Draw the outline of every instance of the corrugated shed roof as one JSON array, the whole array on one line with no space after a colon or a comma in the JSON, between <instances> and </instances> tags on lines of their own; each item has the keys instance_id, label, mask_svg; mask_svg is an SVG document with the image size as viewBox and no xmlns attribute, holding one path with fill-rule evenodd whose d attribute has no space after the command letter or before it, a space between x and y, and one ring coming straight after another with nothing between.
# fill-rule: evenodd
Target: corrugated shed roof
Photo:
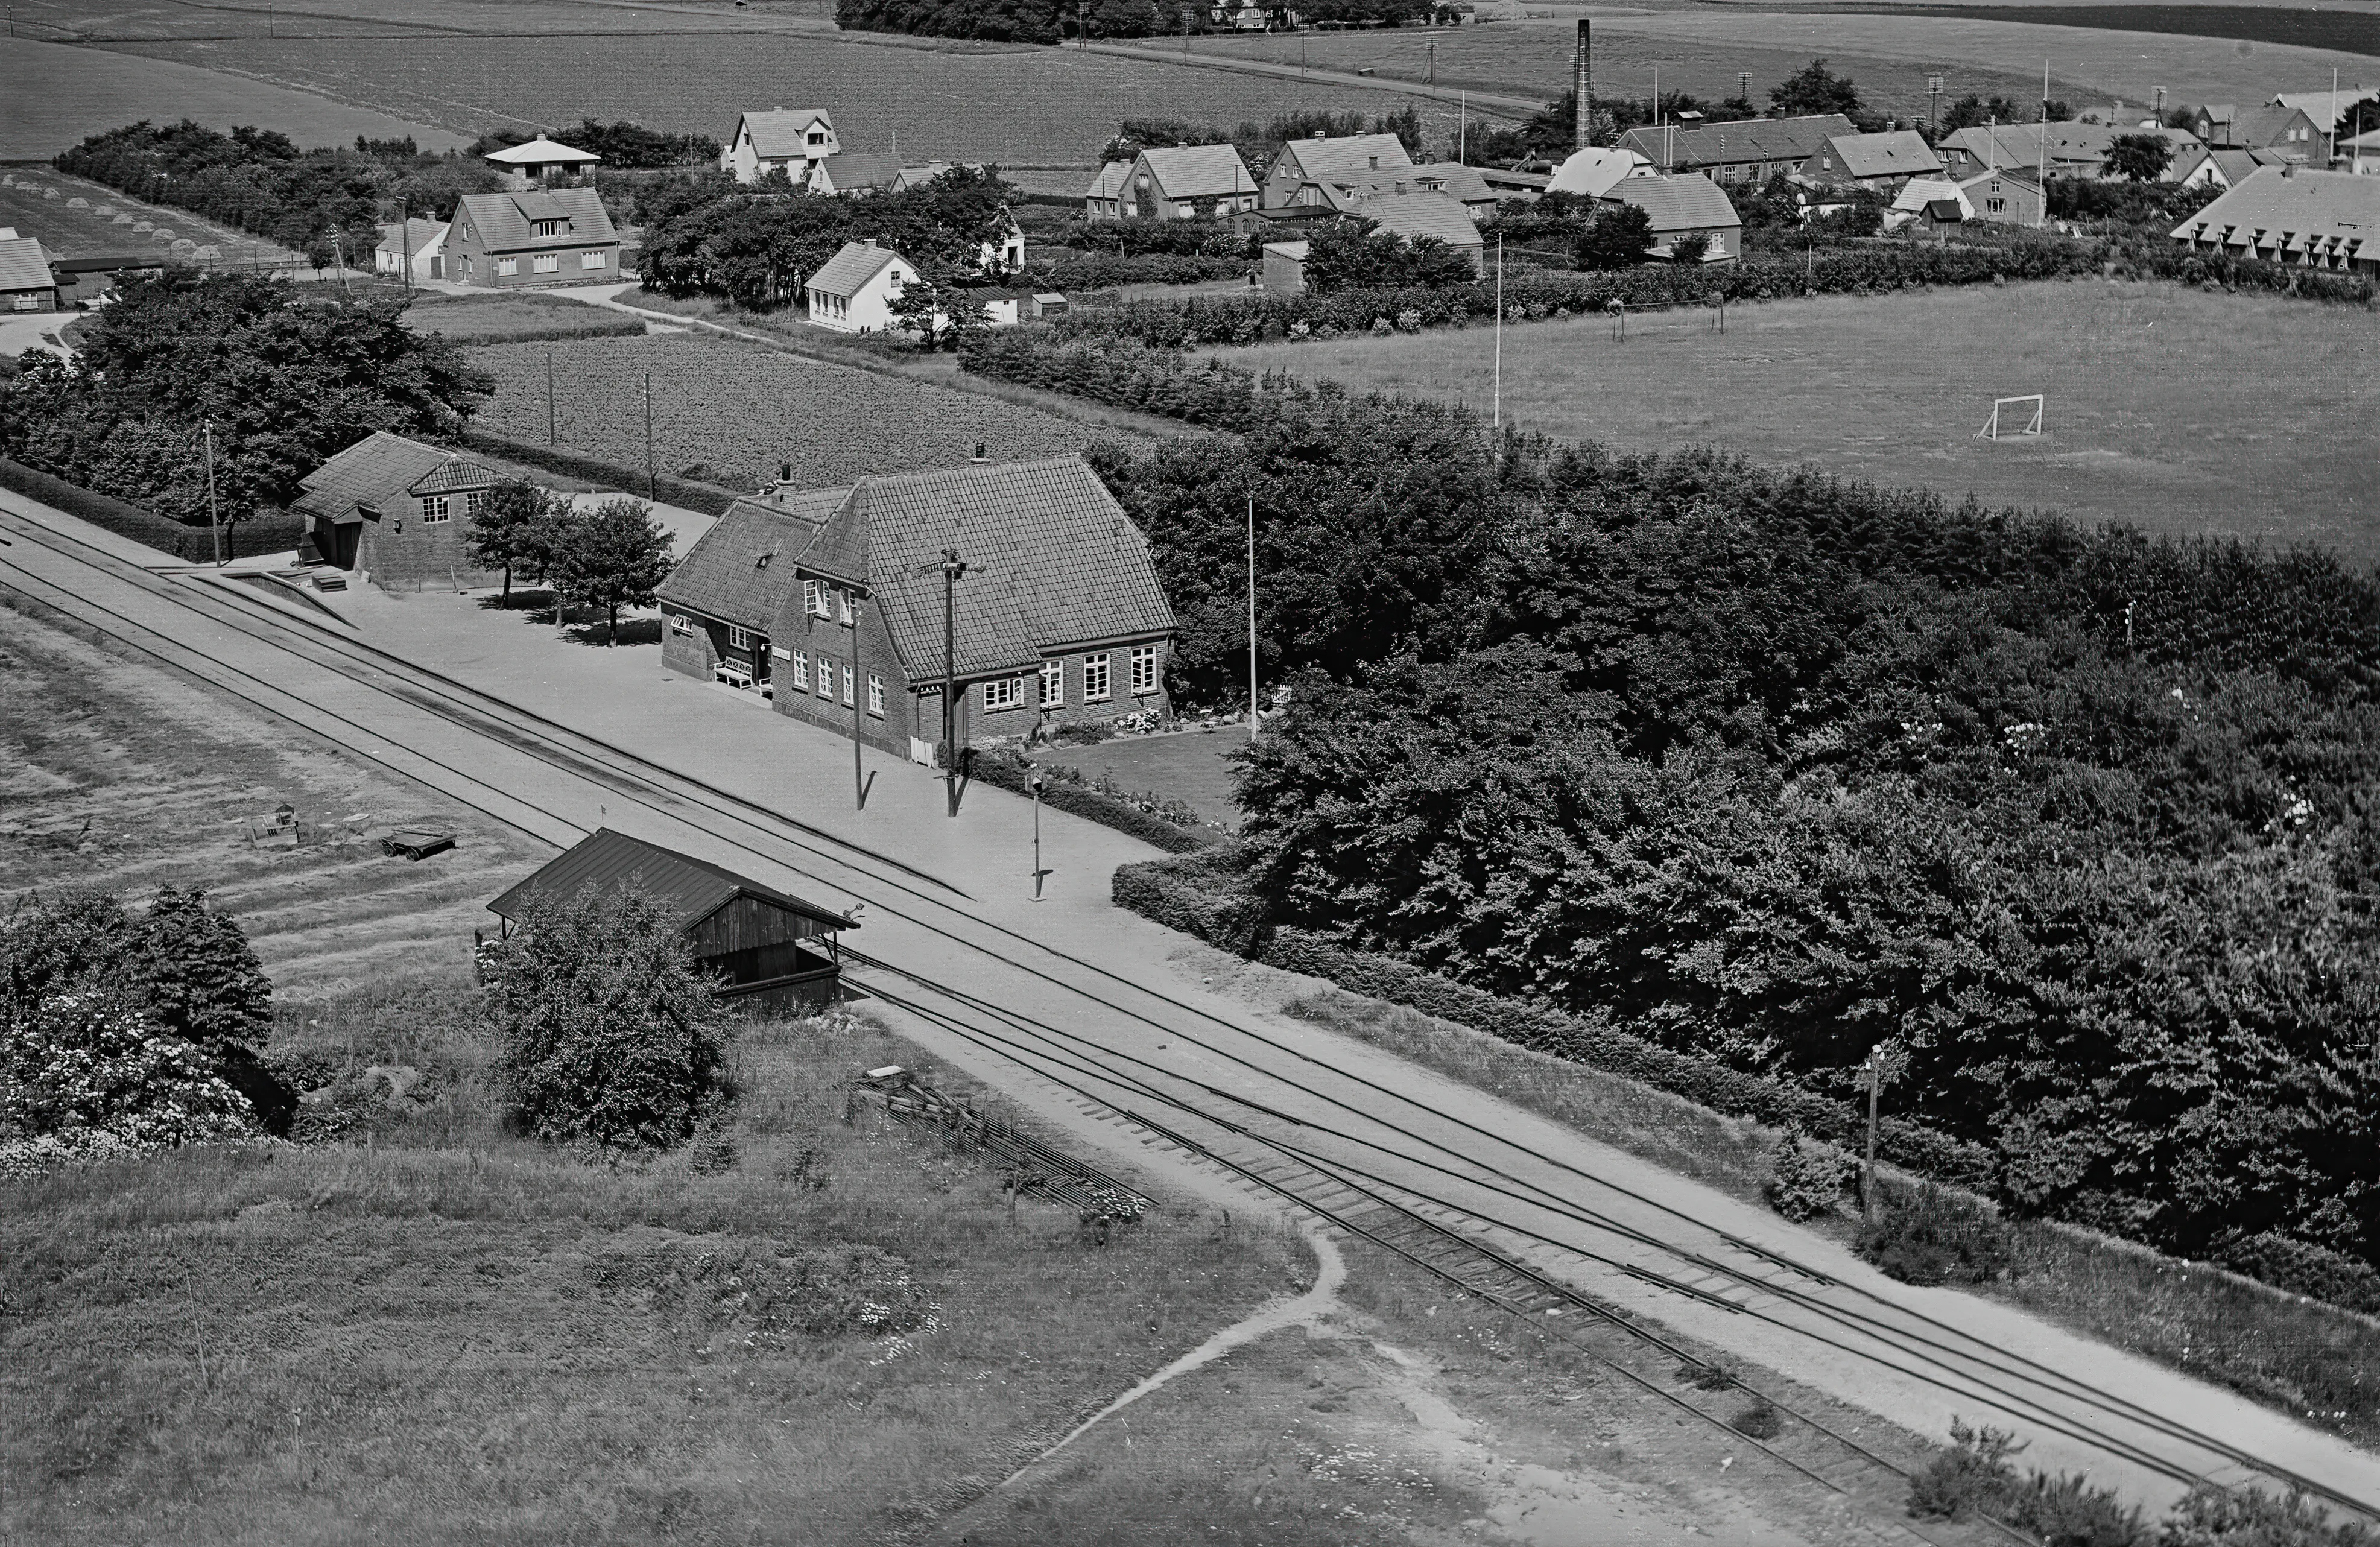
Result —
<instances>
[{"instance_id":1,"label":"corrugated shed roof","mask_svg":"<svg viewBox=\"0 0 2380 1547\"><path fill-rule=\"evenodd\" d=\"M55 282L51 272L48 256L37 238L0 238L0 290L22 292L30 290L54 288Z\"/></svg>"},{"instance_id":2,"label":"corrugated shed roof","mask_svg":"<svg viewBox=\"0 0 2380 1547\"><path fill-rule=\"evenodd\" d=\"M1351 136L1320 138L1289 141L1281 152L1303 176L1315 178L1334 171L1368 169L1376 157L1379 168L1408 167L1414 164L1402 141L1391 132Z\"/></svg>"},{"instance_id":3,"label":"corrugated shed roof","mask_svg":"<svg viewBox=\"0 0 2380 1547\"><path fill-rule=\"evenodd\" d=\"M455 457L450 452L383 432L377 432L334 456L301 481L302 492L290 505L298 513L334 518L344 516L358 504L371 505L404 493Z\"/></svg>"},{"instance_id":4,"label":"corrugated shed roof","mask_svg":"<svg viewBox=\"0 0 2380 1547\"><path fill-rule=\"evenodd\" d=\"M810 109L777 110L743 113L738 131L747 130L757 156L766 159L806 157L809 154L806 133L812 123L822 123L831 137L833 132L831 119L824 110Z\"/></svg>"},{"instance_id":5,"label":"corrugated shed roof","mask_svg":"<svg viewBox=\"0 0 2380 1547\"><path fill-rule=\"evenodd\" d=\"M1170 200L1196 200L1257 192L1258 185L1232 144L1226 143L1208 146L1152 148L1143 151L1140 160L1154 176L1159 190Z\"/></svg>"},{"instance_id":6,"label":"corrugated shed roof","mask_svg":"<svg viewBox=\"0 0 2380 1547\"><path fill-rule=\"evenodd\" d=\"M602 159L599 154L565 145L540 135L531 140L519 145L487 152L483 159L507 165L532 165L598 163Z\"/></svg>"},{"instance_id":7,"label":"corrugated shed roof","mask_svg":"<svg viewBox=\"0 0 2380 1547\"><path fill-rule=\"evenodd\" d=\"M1117 200L1121 198L1129 179L1133 163L1111 163L1104 164L1085 194L1086 199Z\"/></svg>"},{"instance_id":8,"label":"corrugated shed roof","mask_svg":"<svg viewBox=\"0 0 2380 1547\"><path fill-rule=\"evenodd\" d=\"M2222 241L2228 245L2246 246L2252 237L2265 246L2281 245L2290 251L2301 250L2309 239L2336 240L2340 250L2362 255L2380 250L2380 176L2262 167L2176 227L2170 235L2180 239Z\"/></svg>"},{"instance_id":9,"label":"corrugated shed roof","mask_svg":"<svg viewBox=\"0 0 2380 1547\"><path fill-rule=\"evenodd\" d=\"M847 243L823 266L805 282L805 287L833 296L851 297L891 263L906 262L892 250L867 241Z\"/></svg>"},{"instance_id":10,"label":"corrugated shed roof","mask_svg":"<svg viewBox=\"0 0 2380 1547\"><path fill-rule=\"evenodd\" d=\"M473 228L481 246L492 252L534 249L541 240L550 245L615 242L618 236L596 191L590 188L568 188L528 193L494 193L465 195L459 201L455 223ZM529 222L533 219L565 219L571 224L565 236L546 238L533 238Z\"/></svg>"},{"instance_id":11,"label":"corrugated shed roof","mask_svg":"<svg viewBox=\"0 0 2380 1547\"><path fill-rule=\"evenodd\" d=\"M1356 207L1356 213L1376 222L1379 229L1390 231L1410 241L1432 237L1451 247L1482 247L1483 239L1467 209L1458 201L1443 193L1386 194L1366 200Z\"/></svg>"},{"instance_id":12,"label":"corrugated shed roof","mask_svg":"<svg viewBox=\"0 0 2380 1547\"><path fill-rule=\"evenodd\" d=\"M493 900L488 909L509 920L518 920L537 900L572 902L590 891L626 889L645 893L661 904L674 929L686 931L739 896L756 898L837 930L860 927L847 916L805 902L710 862L601 827Z\"/></svg>"},{"instance_id":13,"label":"corrugated shed roof","mask_svg":"<svg viewBox=\"0 0 2380 1547\"><path fill-rule=\"evenodd\" d=\"M1653 236L1670 232L1706 231L1742 225L1740 217L1724 190L1704 174L1629 177L1615 185L1605 198L1646 210Z\"/></svg>"},{"instance_id":14,"label":"corrugated shed roof","mask_svg":"<svg viewBox=\"0 0 2380 1547\"><path fill-rule=\"evenodd\" d=\"M935 682L943 675L943 549L955 548L969 567L954 591L958 674L964 678L1033 668L1046 655L1073 645L1170 635L1175 627L1143 536L1083 458L1073 457L864 479L802 559L803 570L866 582L913 682Z\"/></svg>"},{"instance_id":15,"label":"corrugated shed roof","mask_svg":"<svg viewBox=\"0 0 2380 1547\"><path fill-rule=\"evenodd\" d=\"M1644 128L1630 130L1619 140L1619 148L1633 151L1660 166L1666 154L1671 171L1719 164L1801 160L1815 152L1827 139L1856 133L1855 126L1843 115L1832 114L1767 119L1734 120L1689 129Z\"/></svg>"},{"instance_id":16,"label":"corrugated shed roof","mask_svg":"<svg viewBox=\"0 0 2380 1547\"><path fill-rule=\"evenodd\" d=\"M778 613L796 583L796 560L818 534L827 515L850 493L847 489L801 491L799 502L773 503L766 499L740 499L699 538L656 591L660 601L711 618L766 633L773 629Z\"/></svg>"},{"instance_id":17,"label":"corrugated shed roof","mask_svg":"<svg viewBox=\"0 0 2380 1547\"><path fill-rule=\"evenodd\" d=\"M1842 135L1828 137L1843 174L1854 177L1937 175L1942 167L1940 158L1922 136L1911 129L1883 133Z\"/></svg>"},{"instance_id":18,"label":"corrugated shed roof","mask_svg":"<svg viewBox=\"0 0 2380 1547\"><path fill-rule=\"evenodd\" d=\"M890 188L904 169L897 155L877 152L844 152L825 157L816 177L822 176L834 192L863 189L881 189Z\"/></svg>"}]
</instances>

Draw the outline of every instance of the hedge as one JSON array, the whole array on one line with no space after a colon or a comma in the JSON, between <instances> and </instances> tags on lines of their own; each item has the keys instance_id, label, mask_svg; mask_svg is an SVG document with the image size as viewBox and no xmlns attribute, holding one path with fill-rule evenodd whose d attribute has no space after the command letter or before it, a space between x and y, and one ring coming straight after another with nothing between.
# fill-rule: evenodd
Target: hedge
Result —
<instances>
[{"instance_id":1,"label":"hedge","mask_svg":"<svg viewBox=\"0 0 2380 1547\"><path fill-rule=\"evenodd\" d=\"M459 432L460 445L483 454L574 477L614 485L625 493L641 493L647 489L647 477L642 471L623 468L586 454L556 446L519 442L468 425ZM652 497L658 501L715 516L722 515L740 495L738 492L660 473L651 481Z\"/></svg>"},{"instance_id":2,"label":"hedge","mask_svg":"<svg viewBox=\"0 0 2380 1547\"><path fill-rule=\"evenodd\" d=\"M1539 1005L1497 996L1390 957L1346 949L1312 932L1264 923L1264 904L1228 883L1240 859L1225 848L1190 859L1149 861L1117 869L1111 894L1120 907L1267 965L1331 981L1343 989L1480 1029L1519 1046L1628 1078L1719 1112L1821 1137L1857 1151L1864 1146L1864 1116L1856 1107L1776 1079L1736 1070ZM1879 1125L1878 1155L1908 1170L1984 1191L1991 1189L1998 1168L1992 1151L1903 1119L1886 1117Z\"/></svg>"},{"instance_id":3,"label":"hedge","mask_svg":"<svg viewBox=\"0 0 2380 1547\"><path fill-rule=\"evenodd\" d=\"M1113 828L1174 854L1185 854L1207 849L1222 842L1220 834L1179 825L1162 817L1081 785L1045 777L1042 798L1047 806ZM1030 798L1031 765L1026 760L1003 751L969 750L965 764L966 778Z\"/></svg>"},{"instance_id":4,"label":"hedge","mask_svg":"<svg viewBox=\"0 0 2380 1547\"><path fill-rule=\"evenodd\" d=\"M207 563L216 558L215 535L212 528L185 526L147 509L67 481L13 460L0 457L0 485L61 510L127 539L170 554L187 563ZM297 549L306 530L303 518L284 511L232 523L225 530L225 557L247 558Z\"/></svg>"}]
</instances>

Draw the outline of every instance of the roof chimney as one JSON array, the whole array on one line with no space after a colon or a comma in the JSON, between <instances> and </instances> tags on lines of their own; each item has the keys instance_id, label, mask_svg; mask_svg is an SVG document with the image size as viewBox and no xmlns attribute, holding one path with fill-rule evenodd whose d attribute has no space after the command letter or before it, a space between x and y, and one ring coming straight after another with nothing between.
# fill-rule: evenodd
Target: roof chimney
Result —
<instances>
[{"instance_id":1,"label":"roof chimney","mask_svg":"<svg viewBox=\"0 0 2380 1547\"><path fill-rule=\"evenodd\" d=\"M1591 63L1591 37L1589 21L1582 18L1577 25L1573 81L1574 109L1573 134L1573 150L1584 150L1590 146L1594 106Z\"/></svg>"},{"instance_id":2,"label":"roof chimney","mask_svg":"<svg viewBox=\"0 0 2380 1547\"><path fill-rule=\"evenodd\" d=\"M778 481L782 484L790 484L792 481L792 466L789 460L780 462Z\"/></svg>"},{"instance_id":3,"label":"roof chimney","mask_svg":"<svg viewBox=\"0 0 2380 1547\"><path fill-rule=\"evenodd\" d=\"M1378 170L1379 166L1379 159L1378 155L1370 155L1368 159L1368 170Z\"/></svg>"},{"instance_id":4,"label":"roof chimney","mask_svg":"<svg viewBox=\"0 0 2380 1547\"><path fill-rule=\"evenodd\" d=\"M990 463L990 459L988 453L988 443L979 441L974 444L970 460L973 464L985 465Z\"/></svg>"}]
</instances>

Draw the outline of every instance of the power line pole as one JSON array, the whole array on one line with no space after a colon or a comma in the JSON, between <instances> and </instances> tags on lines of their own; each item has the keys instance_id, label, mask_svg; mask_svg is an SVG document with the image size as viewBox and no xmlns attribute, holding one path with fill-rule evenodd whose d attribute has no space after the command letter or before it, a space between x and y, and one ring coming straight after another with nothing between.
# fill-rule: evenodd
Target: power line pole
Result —
<instances>
[{"instance_id":1,"label":"power line pole","mask_svg":"<svg viewBox=\"0 0 2380 1547\"><path fill-rule=\"evenodd\" d=\"M1259 731L1255 530L1252 490L1247 496L1246 557L1247 563L1247 609L1249 634L1248 659L1251 702L1250 714L1250 738L1252 743L1258 738Z\"/></svg>"},{"instance_id":2,"label":"power line pole","mask_svg":"<svg viewBox=\"0 0 2380 1547\"><path fill-rule=\"evenodd\" d=\"M645 420L647 444L648 501L657 501L657 480L655 474L655 462L653 431L653 420L650 373L649 370L644 374Z\"/></svg>"},{"instance_id":3,"label":"power line pole","mask_svg":"<svg viewBox=\"0 0 2380 1547\"><path fill-rule=\"evenodd\" d=\"M202 433L205 454L205 469L211 527L212 531L215 560L220 568L226 561L224 538L217 506L212 436L212 418L202 420Z\"/></svg>"},{"instance_id":4,"label":"power line pole","mask_svg":"<svg viewBox=\"0 0 2380 1547\"><path fill-rule=\"evenodd\" d=\"M958 812L958 803L955 692L957 684L954 651L954 592L956 580L968 569L966 564L960 559L954 548L944 549L942 569L945 581L945 668L942 697L942 738L948 816L954 819Z\"/></svg>"},{"instance_id":5,"label":"power line pole","mask_svg":"<svg viewBox=\"0 0 2380 1547\"><path fill-rule=\"evenodd\" d=\"M867 789L863 766L862 739L864 706L861 696L856 643L865 603L857 591L846 591L844 594L844 620L848 632L847 655L844 669L844 689L852 710L852 738L854 761L856 810L864 810Z\"/></svg>"},{"instance_id":6,"label":"power line pole","mask_svg":"<svg viewBox=\"0 0 2380 1547\"><path fill-rule=\"evenodd\" d=\"M1496 293L1496 314L1494 342L1494 381L1491 428L1500 430L1500 385L1501 328L1503 321L1504 241L1500 233L1498 248Z\"/></svg>"}]
</instances>

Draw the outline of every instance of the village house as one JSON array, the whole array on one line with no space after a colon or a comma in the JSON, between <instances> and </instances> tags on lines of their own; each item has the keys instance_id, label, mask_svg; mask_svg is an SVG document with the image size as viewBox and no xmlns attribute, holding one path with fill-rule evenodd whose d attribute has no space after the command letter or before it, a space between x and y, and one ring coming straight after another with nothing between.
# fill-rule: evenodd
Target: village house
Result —
<instances>
[{"instance_id":1,"label":"village house","mask_svg":"<svg viewBox=\"0 0 2380 1547\"><path fill-rule=\"evenodd\" d=\"M2190 248L2295 265L2380 276L2380 180L2350 174L2291 167L2261 168L2174 228L2171 236Z\"/></svg>"},{"instance_id":2,"label":"village house","mask_svg":"<svg viewBox=\"0 0 2380 1547\"><path fill-rule=\"evenodd\" d=\"M1742 252L1741 218L1725 190L1706 175L1686 175L1624 177L1615 184L1600 202L1644 209L1649 219L1650 256L1673 262L1678 240L1697 234L1706 239L1703 263L1721 264L1740 262Z\"/></svg>"},{"instance_id":3,"label":"village house","mask_svg":"<svg viewBox=\"0 0 2380 1547\"><path fill-rule=\"evenodd\" d=\"M1427 238L1463 254L1475 275L1483 272L1484 241L1472 216L1459 201L1443 193L1403 192L1384 194L1366 200L1354 207L1354 213L1373 222L1375 229L1398 236L1409 245Z\"/></svg>"},{"instance_id":4,"label":"village house","mask_svg":"<svg viewBox=\"0 0 2380 1547\"><path fill-rule=\"evenodd\" d=\"M2211 186L2220 189L2235 187L2261 167L2282 167L2292 164L2282 153L2260 147L2206 148L2187 174L2177 179L2182 187Z\"/></svg>"},{"instance_id":5,"label":"village house","mask_svg":"<svg viewBox=\"0 0 2380 1547\"><path fill-rule=\"evenodd\" d=\"M1085 194L1084 214L1087 220L1123 219L1123 201L1134 164L1128 162L1105 164Z\"/></svg>"},{"instance_id":6,"label":"village house","mask_svg":"<svg viewBox=\"0 0 2380 1547\"><path fill-rule=\"evenodd\" d=\"M562 144L540 135L528 142L489 152L483 157L501 177L506 189L516 191L547 184L574 182L589 168L601 162L601 155Z\"/></svg>"},{"instance_id":7,"label":"village house","mask_svg":"<svg viewBox=\"0 0 2380 1547\"><path fill-rule=\"evenodd\" d=\"M751 184L782 171L798 187L808 179L815 164L842 152L839 140L828 113L818 109L787 110L781 106L767 110L742 113L735 130L721 152L720 167L741 183Z\"/></svg>"},{"instance_id":8,"label":"village house","mask_svg":"<svg viewBox=\"0 0 2380 1547\"><path fill-rule=\"evenodd\" d=\"M2195 137L2211 148L2232 149L2259 148L2276 152L2294 164L2322 165L2328 153L2324 132L2305 108L2277 101L2246 108L2231 104L2205 104L2193 111L2192 128Z\"/></svg>"},{"instance_id":9,"label":"village house","mask_svg":"<svg viewBox=\"0 0 2380 1547\"><path fill-rule=\"evenodd\" d=\"M521 288L613 282L619 278L619 238L595 189L586 188L565 188L520 192L464 195L443 244L448 279L468 285L499 288Z\"/></svg>"},{"instance_id":10,"label":"village house","mask_svg":"<svg viewBox=\"0 0 2380 1547\"><path fill-rule=\"evenodd\" d=\"M1332 173L1411 169L1414 164L1402 141L1392 132L1290 140L1275 158L1263 181L1261 205L1270 211L1293 205L1304 185L1320 181Z\"/></svg>"},{"instance_id":11,"label":"village house","mask_svg":"<svg viewBox=\"0 0 2380 1547\"><path fill-rule=\"evenodd\" d=\"M1855 126L1842 114L1831 114L1629 129L1614 148L1638 155L1656 169L1671 174L1699 172L1722 184L1756 183L1800 169L1828 139L1856 135Z\"/></svg>"},{"instance_id":12,"label":"village house","mask_svg":"<svg viewBox=\"0 0 2380 1547\"><path fill-rule=\"evenodd\" d=\"M372 259L374 274L400 277L409 269L414 281L446 278L444 247L450 223L420 218L409 218L403 223L382 224Z\"/></svg>"},{"instance_id":13,"label":"village house","mask_svg":"<svg viewBox=\"0 0 2380 1547\"><path fill-rule=\"evenodd\" d=\"M1659 170L1644 155L1631 149L1588 147L1572 152L1555 171L1546 191L1572 194L1591 199L1601 199L1624 177L1655 176Z\"/></svg>"},{"instance_id":14,"label":"village house","mask_svg":"<svg viewBox=\"0 0 2380 1547\"><path fill-rule=\"evenodd\" d=\"M2046 162L2047 176L2094 179L2107 178L2106 161L2109 146L2119 137L2150 134L2166 140L2171 158L2159 180L2180 182L2198 170L2205 149L2197 138L2185 130L2063 121L2046 123L1973 126L1948 136L1938 148L1945 171L1953 181L1963 181L1994 167L2018 166L2039 174Z\"/></svg>"},{"instance_id":15,"label":"village house","mask_svg":"<svg viewBox=\"0 0 2380 1547\"><path fill-rule=\"evenodd\" d=\"M1154 148L1144 150L1130 165L1120 199L1123 218L1164 220L1230 215L1256 210L1259 198L1258 185L1232 144Z\"/></svg>"},{"instance_id":16,"label":"village house","mask_svg":"<svg viewBox=\"0 0 2380 1547\"><path fill-rule=\"evenodd\" d=\"M1892 197L1912 177L1939 177L1945 164L1921 135L1911 129L1870 134L1838 135L1828 137L1794 174L1805 183L1839 189L1859 187Z\"/></svg>"},{"instance_id":17,"label":"village house","mask_svg":"<svg viewBox=\"0 0 2380 1547\"><path fill-rule=\"evenodd\" d=\"M960 745L1063 723L1103 720L1168 706L1162 676L1175 627L1143 536L1083 458L1072 457L863 479L847 490L810 491L741 502L689 554L662 589L671 668L710 677L723 660L764 662L776 710L850 735L922 763L940 760L945 670L957 680L956 733ZM948 586L954 656L945 662L945 550L966 566ZM773 603L777 613L764 627L755 608Z\"/></svg>"},{"instance_id":18,"label":"village house","mask_svg":"<svg viewBox=\"0 0 2380 1547\"><path fill-rule=\"evenodd\" d=\"M307 520L304 545L319 562L357 574L385 589L471 589L496 584L502 574L475 567L467 552L470 518L481 510L487 491L502 480L492 469L452 452L378 431L327 460L301 481L301 492L289 507Z\"/></svg>"},{"instance_id":19,"label":"village house","mask_svg":"<svg viewBox=\"0 0 2380 1547\"><path fill-rule=\"evenodd\" d=\"M657 904L673 932L685 940L698 969L719 981L712 994L745 1012L797 1011L832 1004L839 997L839 932L860 927L847 915L808 903L698 858L601 827L487 905L501 919L504 937L533 917L539 905L565 906L591 897L630 889Z\"/></svg>"},{"instance_id":20,"label":"village house","mask_svg":"<svg viewBox=\"0 0 2380 1547\"><path fill-rule=\"evenodd\" d=\"M905 165L895 154L869 152L841 152L814 162L804 185L814 193L851 196L880 192L898 192L925 186L952 167L948 162Z\"/></svg>"},{"instance_id":21,"label":"village house","mask_svg":"<svg viewBox=\"0 0 2380 1547\"><path fill-rule=\"evenodd\" d=\"M844 244L824 266L804 282L808 322L835 331L858 334L884 331L894 324L892 307L918 277L915 267L898 254L870 239Z\"/></svg>"},{"instance_id":22,"label":"village house","mask_svg":"<svg viewBox=\"0 0 2380 1547\"><path fill-rule=\"evenodd\" d=\"M2001 224L2030 227L2042 225L2046 218L2046 201L2042 188L2030 168L2000 167L1976 173L1956 184L1974 218L1987 224Z\"/></svg>"},{"instance_id":23,"label":"village house","mask_svg":"<svg viewBox=\"0 0 2380 1547\"><path fill-rule=\"evenodd\" d=\"M1417 194L1442 195L1462 205L1475 224L1494 210L1502 198L1475 168L1445 162L1394 168L1335 171L1303 184L1287 204L1264 213L1276 227L1356 212L1367 201L1378 198Z\"/></svg>"},{"instance_id":24,"label":"village house","mask_svg":"<svg viewBox=\"0 0 2380 1547\"><path fill-rule=\"evenodd\" d=\"M11 312L49 311L59 310L59 283L47 254L38 238L20 237L13 226L0 227L0 306Z\"/></svg>"},{"instance_id":25,"label":"village house","mask_svg":"<svg viewBox=\"0 0 2380 1547\"><path fill-rule=\"evenodd\" d=\"M1907 231L1931 235L1976 218L1975 210L1958 184L1947 178L1913 178L1907 182L1883 215L1883 229L1888 232Z\"/></svg>"}]
</instances>

